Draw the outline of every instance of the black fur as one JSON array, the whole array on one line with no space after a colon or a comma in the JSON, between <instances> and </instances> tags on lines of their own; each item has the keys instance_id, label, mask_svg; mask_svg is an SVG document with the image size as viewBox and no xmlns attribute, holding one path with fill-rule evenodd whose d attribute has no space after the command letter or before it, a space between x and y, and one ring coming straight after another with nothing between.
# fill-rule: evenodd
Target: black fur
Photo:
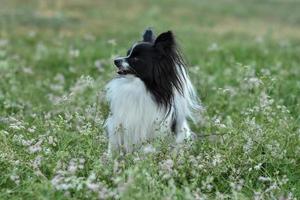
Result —
<instances>
[{"instance_id":1,"label":"black fur","mask_svg":"<svg viewBox=\"0 0 300 200\"><path fill-rule=\"evenodd\" d=\"M155 36L151 28L147 28L149 29L146 29L143 35L143 42L146 42L153 43L155 39Z\"/></svg>"}]
</instances>

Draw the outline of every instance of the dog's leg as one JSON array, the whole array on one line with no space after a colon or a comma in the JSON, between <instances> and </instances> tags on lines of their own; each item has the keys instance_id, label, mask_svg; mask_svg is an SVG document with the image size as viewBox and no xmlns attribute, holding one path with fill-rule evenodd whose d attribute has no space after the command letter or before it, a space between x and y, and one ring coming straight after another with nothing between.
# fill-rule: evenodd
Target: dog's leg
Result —
<instances>
[{"instance_id":1,"label":"dog's leg","mask_svg":"<svg viewBox=\"0 0 300 200\"><path fill-rule=\"evenodd\" d=\"M120 127L116 126L116 124L112 116L111 116L107 119L106 124L107 133L108 141L108 154L112 156L115 153L119 151L122 143L121 138L119 133L120 129Z\"/></svg>"},{"instance_id":2,"label":"dog's leg","mask_svg":"<svg viewBox=\"0 0 300 200\"><path fill-rule=\"evenodd\" d=\"M179 127L177 127L176 139L176 143L182 143L185 139L189 139L191 137L192 133L190 129L186 120L185 120L179 125L178 123Z\"/></svg>"}]
</instances>

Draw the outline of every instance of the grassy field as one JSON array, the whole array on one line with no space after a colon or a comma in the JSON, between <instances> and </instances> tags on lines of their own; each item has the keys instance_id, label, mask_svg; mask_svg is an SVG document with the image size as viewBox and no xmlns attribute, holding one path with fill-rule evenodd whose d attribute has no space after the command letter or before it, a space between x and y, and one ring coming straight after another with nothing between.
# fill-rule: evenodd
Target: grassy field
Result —
<instances>
[{"instance_id":1,"label":"grassy field","mask_svg":"<svg viewBox=\"0 0 300 200\"><path fill-rule=\"evenodd\" d=\"M193 199L300 199L300 2L291 0L247 1L228 0L224 1L170 0L163 1L115 0L84 1L70 0L35 1L31 0L2 0L0 11L0 199ZM104 86L116 74L111 59L117 55L123 55L132 43L139 40L142 32L148 26L154 27L157 33L168 30L174 31L189 64L190 75L205 108L201 122L192 125L194 131L199 135L198 140L184 145L175 153L167 139L152 142L155 150L147 152L142 151L112 159L107 154L107 141L103 124L109 111L104 94Z\"/></svg>"}]
</instances>

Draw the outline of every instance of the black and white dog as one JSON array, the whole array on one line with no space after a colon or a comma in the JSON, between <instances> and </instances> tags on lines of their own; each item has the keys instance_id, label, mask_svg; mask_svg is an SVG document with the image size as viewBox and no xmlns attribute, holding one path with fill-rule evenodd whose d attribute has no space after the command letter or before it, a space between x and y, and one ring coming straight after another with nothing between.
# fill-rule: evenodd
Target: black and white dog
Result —
<instances>
[{"instance_id":1,"label":"black and white dog","mask_svg":"<svg viewBox=\"0 0 300 200\"><path fill-rule=\"evenodd\" d=\"M173 33L169 31L161 33L156 39L152 30L147 29L143 35L143 40L133 45L128 51L126 57L115 58L114 63L118 70L118 76L109 82L106 87L106 92L107 98L110 104L111 113L106 122L109 140L109 152L123 150L129 152L133 151L135 147L153 138L172 132L176 134L176 142L180 143L191 136L191 132L187 122L187 118L192 118L193 111L201 109L198 99L187 73L184 60L177 47Z\"/></svg>"}]
</instances>

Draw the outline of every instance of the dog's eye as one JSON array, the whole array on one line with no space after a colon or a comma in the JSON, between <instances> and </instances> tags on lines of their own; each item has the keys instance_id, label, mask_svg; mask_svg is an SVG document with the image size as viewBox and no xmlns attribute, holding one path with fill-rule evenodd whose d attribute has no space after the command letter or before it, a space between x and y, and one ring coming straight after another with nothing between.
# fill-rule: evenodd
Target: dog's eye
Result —
<instances>
[{"instance_id":1,"label":"dog's eye","mask_svg":"<svg viewBox=\"0 0 300 200\"><path fill-rule=\"evenodd\" d=\"M140 59L137 57L133 57L132 60L134 61L138 61Z\"/></svg>"}]
</instances>

